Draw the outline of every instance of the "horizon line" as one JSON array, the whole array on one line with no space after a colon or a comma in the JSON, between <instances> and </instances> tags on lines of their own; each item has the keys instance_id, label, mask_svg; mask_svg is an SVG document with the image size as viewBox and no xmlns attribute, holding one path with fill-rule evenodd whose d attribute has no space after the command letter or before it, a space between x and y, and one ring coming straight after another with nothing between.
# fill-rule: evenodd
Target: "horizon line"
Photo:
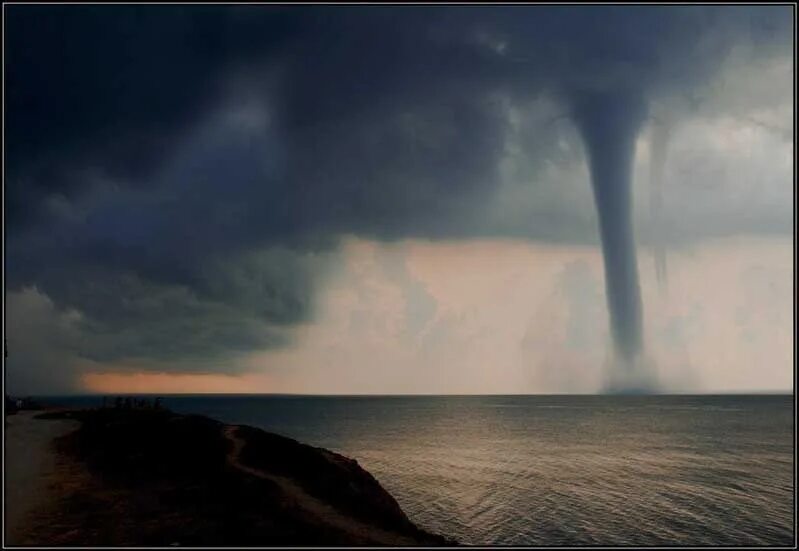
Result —
<instances>
[{"instance_id":1,"label":"horizon line","mask_svg":"<svg viewBox=\"0 0 799 551\"><path fill-rule=\"evenodd\" d=\"M724 391L678 392L637 392L623 393L606 392L584 393L433 393L298 393L260 392L240 393L218 392L167 392L163 393L155 392L111 392L103 393L93 392L35 393L13 394L17 397L50 397L131 396L191 396L266 397L270 396L277 397L523 397L556 396L731 396L754 395L771 395L794 396L794 389L768 389L764 390Z\"/></svg>"}]
</instances>

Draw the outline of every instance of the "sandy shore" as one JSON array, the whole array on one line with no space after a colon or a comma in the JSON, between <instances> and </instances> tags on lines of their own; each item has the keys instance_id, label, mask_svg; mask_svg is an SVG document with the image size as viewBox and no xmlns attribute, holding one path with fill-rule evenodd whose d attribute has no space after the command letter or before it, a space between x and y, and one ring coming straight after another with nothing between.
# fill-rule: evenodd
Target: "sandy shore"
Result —
<instances>
[{"instance_id":1,"label":"sandy shore","mask_svg":"<svg viewBox=\"0 0 799 551\"><path fill-rule=\"evenodd\" d=\"M15 545L26 539L26 520L31 514L48 505L53 497L51 483L55 477L57 466L56 455L52 447L53 439L68 433L79 426L79 422L68 420L39 420L33 418L39 411L24 411L6 417L5 446L5 544Z\"/></svg>"}]
</instances>

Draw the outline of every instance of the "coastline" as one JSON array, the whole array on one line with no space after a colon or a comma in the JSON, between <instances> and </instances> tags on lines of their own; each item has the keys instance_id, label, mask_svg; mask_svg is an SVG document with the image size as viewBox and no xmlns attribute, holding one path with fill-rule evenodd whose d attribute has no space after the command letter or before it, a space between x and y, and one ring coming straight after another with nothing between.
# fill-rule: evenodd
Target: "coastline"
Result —
<instances>
[{"instance_id":1,"label":"coastline","mask_svg":"<svg viewBox=\"0 0 799 551\"><path fill-rule=\"evenodd\" d=\"M456 542L425 531L413 524L388 492L353 459L249 426L228 425L204 416L177 414L167 410L107 408L24 413L25 423L13 428L15 445L6 448L11 463L31 465L30 473L40 473L41 487L34 491L16 471L7 471L7 496L30 494L31 499L7 502L6 542L11 545L154 545L247 545L350 545L423 546L452 545ZM36 445L42 464L21 459Z\"/></svg>"}]
</instances>

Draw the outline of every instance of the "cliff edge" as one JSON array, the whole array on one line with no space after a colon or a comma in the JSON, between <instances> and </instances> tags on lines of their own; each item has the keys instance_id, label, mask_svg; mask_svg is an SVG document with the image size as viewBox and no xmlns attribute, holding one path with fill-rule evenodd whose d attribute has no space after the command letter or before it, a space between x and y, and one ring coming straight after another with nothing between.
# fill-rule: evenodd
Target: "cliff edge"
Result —
<instances>
[{"instance_id":1,"label":"cliff edge","mask_svg":"<svg viewBox=\"0 0 799 551\"><path fill-rule=\"evenodd\" d=\"M77 429L53 441L58 459L57 478L49 483L55 498L29 518L22 545L198 546L361 545L412 546L446 545L455 543L416 527L406 516L394 498L353 459L248 426L227 425L204 416L180 415L162 409L96 409L50 412L37 416L42 419L71 419L81 422Z\"/></svg>"}]
</instances>

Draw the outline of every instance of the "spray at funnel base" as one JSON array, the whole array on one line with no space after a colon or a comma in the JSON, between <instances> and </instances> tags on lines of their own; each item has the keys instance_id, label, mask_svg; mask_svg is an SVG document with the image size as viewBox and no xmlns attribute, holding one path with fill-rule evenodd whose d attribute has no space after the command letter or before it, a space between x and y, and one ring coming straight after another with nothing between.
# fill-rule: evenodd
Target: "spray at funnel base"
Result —
<instances>
[{"instance_id":1,"label":"spray at funnel base","mask_svg":"<svg viewBox=\"0 0 799 551\"><path fill-rule=\"evenodd\" d=\"M643 338L642 325L642 308L632 220L632 203L631 176L637 136L646 117L646 107L642 95L628 91L595 91L573 95L573 116L583 139L587 155L598 218L604 259L606 291L615 356L609 376L609 387L616 391L632 390L645 391L653 386L649 368L642 361Z\"/></svg>"}]
</instances>

